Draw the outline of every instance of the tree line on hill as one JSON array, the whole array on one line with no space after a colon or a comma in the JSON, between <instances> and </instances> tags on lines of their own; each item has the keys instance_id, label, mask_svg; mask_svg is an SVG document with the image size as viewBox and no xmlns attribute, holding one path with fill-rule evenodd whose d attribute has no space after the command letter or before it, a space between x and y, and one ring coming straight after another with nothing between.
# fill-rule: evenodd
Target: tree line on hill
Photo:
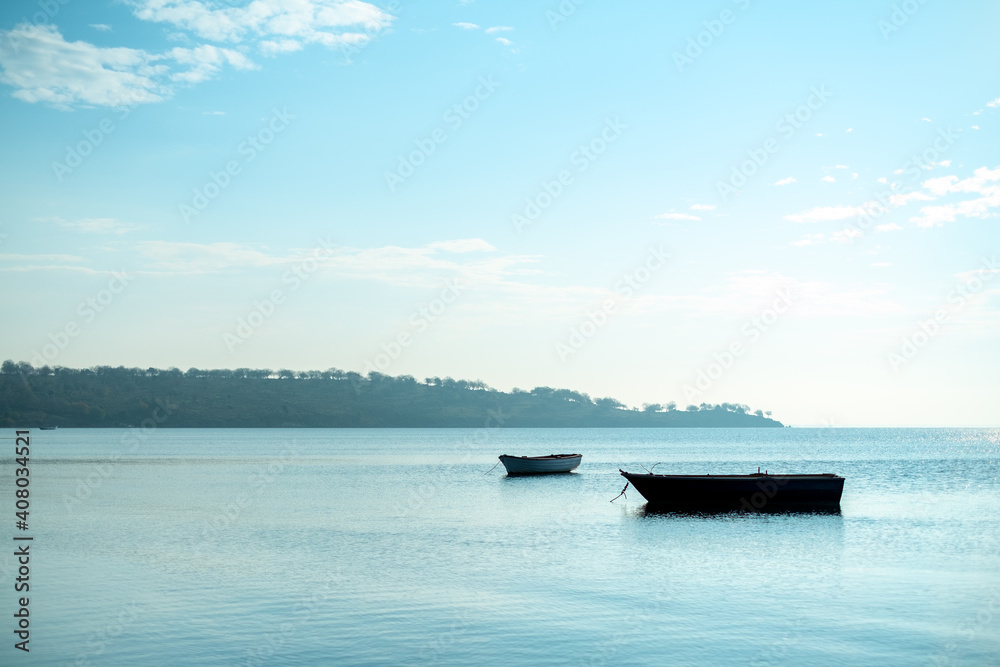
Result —
<instances>
[{"instance_id":1,"label":"tree line on hill","mask_svg":"<svg viewBox=\"0 0 1000 667\"><path fill-rule=\"evenodd\" d=\"M771 413L732 403L689 405L681 411L674 402L643 404L642 409L630 408L612 397L592 399L587 393L547 387L501 392L482 382L433 377L420 381L409 375L389 376L374 371L366 375L332 368L325 371L302 371L240 368L234 369L168 369L97 366L85 369L33 365L7 360L0 367L0 426L126 427L139 425L156 411L160 426L185 427L481 427L486 423L508 427L782 427L781 423L770 418Z\"/></svg>"}]
</instances>

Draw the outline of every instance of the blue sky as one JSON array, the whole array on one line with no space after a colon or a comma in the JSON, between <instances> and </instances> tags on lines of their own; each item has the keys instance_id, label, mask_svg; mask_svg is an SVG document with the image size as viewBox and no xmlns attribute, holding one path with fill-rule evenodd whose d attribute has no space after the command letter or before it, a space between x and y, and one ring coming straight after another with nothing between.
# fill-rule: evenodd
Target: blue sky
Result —
<instances>
[{"instance_id":1,"label":"blue sky","mask_svg":"<svg viewBox=\"0 0 1000 667\"><path fill-rule=\"evenodd\" d=\"M0 169L0 275L5 326L0 331L0 357L70 366L330 368L481 380L498 388L567 387L636 404L741 402L797 425L996 425L1000 274L1000 51L995 38L1000 9L995 3L843 3L807 6L790 2L645 3L339 2L224 1L6 2L0 12L0 109L7 129Z\"/></svg>"}]
</instances>

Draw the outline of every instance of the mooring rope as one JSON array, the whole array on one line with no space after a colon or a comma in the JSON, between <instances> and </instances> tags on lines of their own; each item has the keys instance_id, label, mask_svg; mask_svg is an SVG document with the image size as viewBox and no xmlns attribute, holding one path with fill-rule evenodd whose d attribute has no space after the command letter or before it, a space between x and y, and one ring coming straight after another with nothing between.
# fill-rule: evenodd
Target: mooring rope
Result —
<instances>
[{"instance_id":1,"label":"mooring rope","mask_svg":"<svg viewBox=\"0 0 1000 667\"><path fill-rule=\"evenodd\" d=\"M620 497L624 496L627 499L625 492L629 485L629 482L627 481L620 494L610 501L612 503Z\"/></svg>"},{"instance_id":2,"label":"mooring rope","mask_svg":"<svg viewBox=\"0 0 1000 667\"><path fill-rule=\"evenodd\" d=\"M497 464L494 465L490 470L483 474L489 475L488 474L500 464L501 460L498 460Z\"/></svg>"}]
</instances>

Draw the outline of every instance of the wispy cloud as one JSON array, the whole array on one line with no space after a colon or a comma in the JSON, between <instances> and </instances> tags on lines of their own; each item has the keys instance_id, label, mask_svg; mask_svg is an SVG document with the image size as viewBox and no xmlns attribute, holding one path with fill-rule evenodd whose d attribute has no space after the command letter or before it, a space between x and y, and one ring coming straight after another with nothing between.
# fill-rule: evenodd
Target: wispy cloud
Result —
<instances>
[{"instance_id":1,"label":"wispy cloud","mask_svg":"<svg viewBox=\"0 0 1000 667\"><path fill-rule=\"evenodd\" d=\"M675 220L682 220L697 221L702 219L700 217L692 214L675 212L669 212L656 215L654 219Z\"/></svg>"},{"instance_id":2,"label":"wispy cloud","mask_svg":"<svg viewBox=\"0 0 1000 667\"><path fill-rule=\"evenodd\" d=\"M842 220L854 217L858 217L866 212L864 208L859 206L823 206L811 209L803 213L798 214L786 215L784 219L797 223L820 222Z\"/></svg>"},{"instance_id":3,"label":"wispy cloud","mask_svg":"<svg viewBox=\"0 0 1000 667\"><path fill-rule=\"evenodd\" d=\"M56 217L34 219L36 222L54 224L62 228L90 234L111 234L118 235L141 229L140 225L121 222L113 218L85 218L69 221Z\"/></svg>"},{"instance_id":4,"label":"wispy cloud","mask_svg":"<svg viewBox=\"0 0 1000 667\"><path fill-rule=\"evenodd\" d=\"M131 0L130 4L137 19L167 24L187 32L173 35L189 42L188 35L217 44L238 45L241 50L213 44L196 44L188 48L177 47L160 54L127 47L100 47L84 41L68 42L54 25L22 23L9 30L0 31L0 81L14 88L13 96L25 102L47 104L65 110L80 106L118 106L160 102L172 96L177 85L201 83L216 76L225 66L246 71L257 67L243 51L254 48L267 57L292 52L314 42L332 48L365 43L391 24L394 18L374 5L358 0L257 0L245 7L220 7L195 0ZM106 24L91 24L97 30L110 31Z\"/></svg>"},{"instance_id":5,"label":"wispy cloud","mask_svg":"<svg viewBox=\"0 0 1000 667\"><path fill-rule=\"evenodd\" d=\"M338 46L346 41L354 43L358 30L373 32L387 27L393 20L392 16L372 4L355 0L300 0L293 2L282 0L256 0L245 7L219 6L194 0L136 0L131 3L136 17L142 20L168 24L192 33L208 41L238 43L275 39L294 40L303 43L319 43L329 47Z\"/></svg>"},{"instance_id":6,"label":"wispy cloud","mask_svg":"<svg viewBox=\"0 0 1000 667\"><path fill-rule=\"evenodd\" d=\"M461 22L451 24L457 27L467 30L475 30L479 29L479 25L473 23Z\"/></svg>"},{"instance_id":7,"label":"wispy cloud","mask_svg":"<svg viewBox=\"0 0 1000 667\"><path fill-rule=\"evenodd\" d=\"M783 186L798 182L795 177L790 176L783 179L781 179L773 183L773 185L778 186Z\"/></svg>"},{"instance_id":8,"label":"wispy cloud","mask_svg":"<svg viewBox=\"0 0 1000 667\"><path fill-rule=\"evenodd\" d=\"M495 26L489 28L484 31L488 34L491 34L499 32L510 31L514 28L507 26Z\"/></svg>"},{"instance_id":9,"label":"wispy cloud","mask_svg":"<svg viewBox=\"0 0 1000 667\"><path fill-rule=\"evenodd\" d=\"M26 102L39 102L63 109L79 106L119 106L158 102L170 97L175 83L197 83L213 76L226 65L241 69L251 69L255 66L242 54L236 51L207 45L191 49L177 47L164 54L152 54L140 49L98 47L82 41L67 42L54 26L21 24L11 30L0 32L0 81L15 88L13 96Z\"/></svg>"},{"instance_id":10,"label":"wispy cloud","mask_svg":"<svg viewBox=\"0 0 1000 667\"><path fill-rule=\"evenodd\" d=\"M939 205L922 207L918 216L911 217L910 221L916 223L920 227L932 227L955 221L958 217L973 218L988 218L996 215L995 209L1000 206L1000 187L997 183L1000 179L1000 167L992 169L982 167L973 171L973 176L960 180L955 174L928 180L923 183L923 187L935 197L958 193L969 193L981 195L971 199Z\"/></svg>"},{"instance_id":11,"label":"wispy cloud","mask_svg":"<svg viewBox=\"0 0 1000 667\"><path fill-rule=\"evenodd\" d=\"M106 32L112 30L111 26L106 24L89 24L89 27L99 31Z\"/></svg>"},{"instance_id":12,"label":"wispy cloud","mask_svg":"<svg viewBox=\"0 0 1000 667\"><path fill-rule=\"evenodd\" d=\"M711 204L694 204L688 208L692 210L715 210L718 206Z\"/></svg>"}]
</instances>

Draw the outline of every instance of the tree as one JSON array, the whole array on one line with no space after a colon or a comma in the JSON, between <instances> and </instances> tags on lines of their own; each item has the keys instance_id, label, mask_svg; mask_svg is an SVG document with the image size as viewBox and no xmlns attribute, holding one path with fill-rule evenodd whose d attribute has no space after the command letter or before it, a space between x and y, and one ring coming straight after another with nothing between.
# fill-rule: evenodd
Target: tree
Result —
<instances>
[{"instance_id":1,"label":"tree","mask_svg":"<svg viewBox=\"0 0 1000 667\"><path fill-rule=\"evenodd\" d=\"M661 411L663 407L660 403L643 403L642 408L643 412L650 413L655 413Z\"/></svg>"}]
</instances>

